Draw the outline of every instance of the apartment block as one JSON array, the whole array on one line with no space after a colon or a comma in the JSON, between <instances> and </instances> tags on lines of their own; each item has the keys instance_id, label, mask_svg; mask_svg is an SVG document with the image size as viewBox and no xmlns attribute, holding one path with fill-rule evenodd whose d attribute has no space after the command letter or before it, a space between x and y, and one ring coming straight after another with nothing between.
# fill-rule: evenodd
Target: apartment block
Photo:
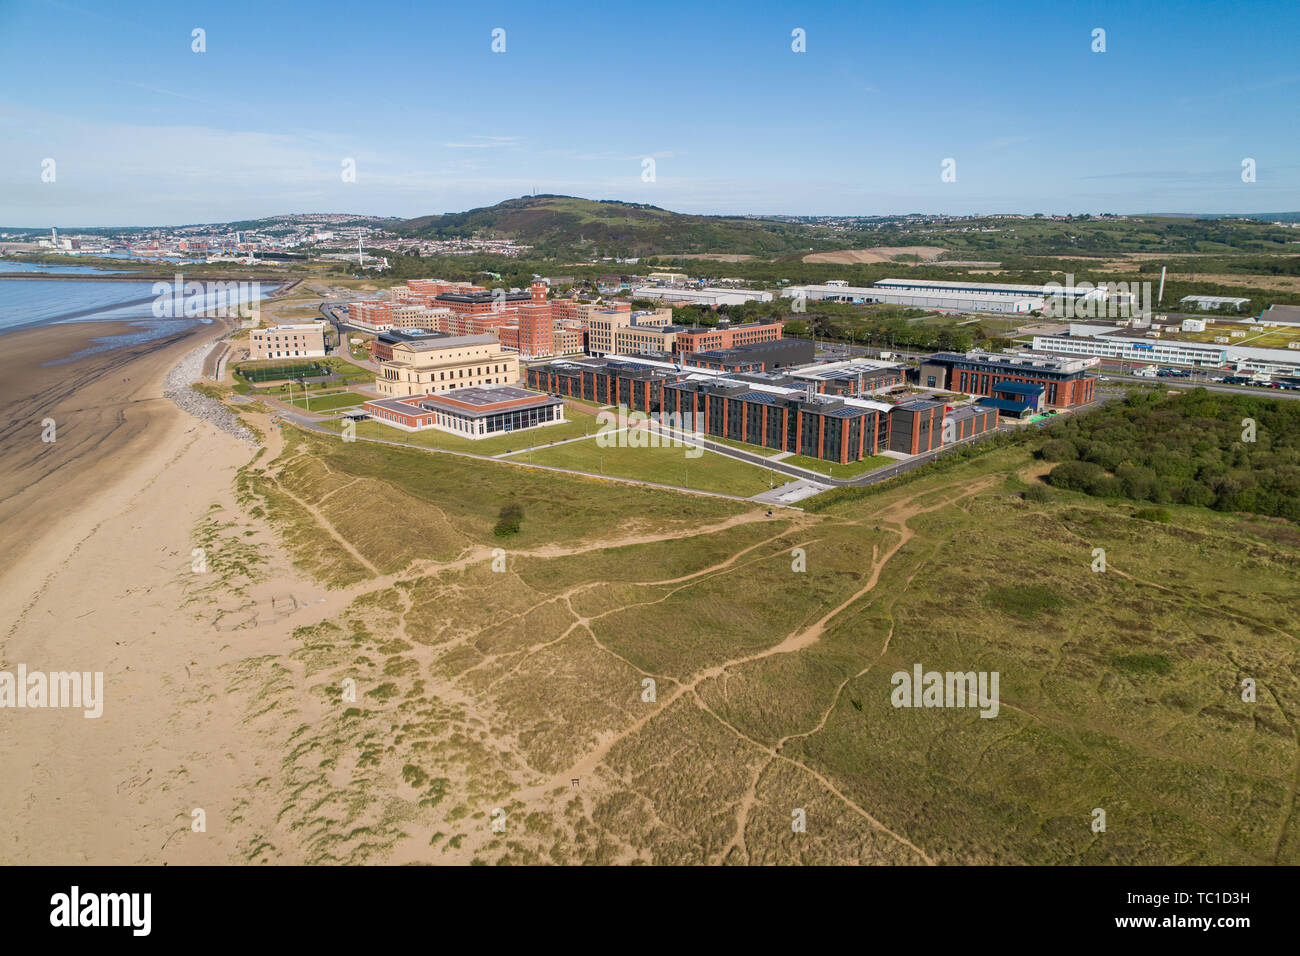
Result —
<instances>
[{"instance_id":1,"label":"apartment block","mask_svg":"<svg viewBox=\"0 0 1300 956\"><path fill-rule=\"evenodd\" d=\"M421 303L402 303L393 305L390 311L390 329L395 330L424 329L434 331L447 331L446 327L453 314L450 309L426 306Z\"/></svg>"},{"instance_id":2,"label":"apartment block","mask_svg":"<svg viewBox=\"0 0 1300 956\"><path fill-rule=\"evenodd\" d=\"M315 357L325 357L325 322L310 322L312 323L290 324L261 329L250 330L249 345L250 358L255 360L268 359Z\"/></svg>"},{"instance_id":3,"label":"apartment block","mask_svg":"<svg viewBox=\"0 0 1300 956\"><path fill-rule=\"evenodd\" d=\"M629 310L617 309L590 311L586 314L587 332L587 348L590 354L598 356L648 350L644 348L630 347L633 343L631 330L635 327L638 332L665 328L672 325L672 310L667 307L650 311L633 312ZM629 347L620 349L615 338L616 332L628 329L628 335L623 343ZM662 350L657 348L651 348L652 352Z\"/></svg>"},{"instance_id":4,"label":"apartment block","mask_svg":"<svg viewBox=\"0 0 1300 956\"><path fill-rule=\"evenodd\" d=\"M783 321L771 319L733 326L727 319L720 319L715 328L691 328L680 331L675 338L674 351L685 353L695 353L733 348L782 339L784 325Z\"/></svg>"},{"instance_id":5,"label":"apartment block","mask_svg":"<svg viewBox=\"0 0 1300 956\"><path fill-rule=\"evenodd\" d=\"M350 325L372 332L388 331L392 326L392 316L393 302L384 300L360 300L346 305L347 321Z\"/></svg>"}]
</instances>

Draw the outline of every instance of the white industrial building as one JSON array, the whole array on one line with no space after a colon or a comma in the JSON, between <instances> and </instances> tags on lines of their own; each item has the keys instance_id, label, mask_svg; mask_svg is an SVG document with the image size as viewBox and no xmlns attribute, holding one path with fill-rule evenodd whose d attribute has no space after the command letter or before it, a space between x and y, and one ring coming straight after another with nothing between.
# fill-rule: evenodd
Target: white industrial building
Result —
<instances>
[{"instance_id":1,"label":"white industrial building","mask_svg":"<svg viewBox=\"0 0 1300 956\"><path fill-rule=\"evenodd\" d=\"M1020 296L972 292L935 290L927 291L825 284L786 287L781 293L783 297L817 301L835 301L855 304L876 303L899 305L913 308L962 312L1025 313L1044 310L1046 300L1041 296Z\"/></svg>"},{"instance_id":2,"label":"white industrial building","mask_svg":"<svg viewBox=\"0 0 1300 956\"><path fill-rule=\"evenodd\" d=\"M1179 300L1181 305L1191 305L1204 310L1219 309L1223 308L1236 309L1242 308L1251 301L1247 298L1240 298L1204 295L1188 295Z\"/></svg>"},{"instance_id":3,"label":"white industrial building","mask_svg":"<svg viewBox=\"0 0 1300 956\"><path fill-rule=\"evenodd\" d=\"M1075 323L1071 325L1069 335L1036 335L1033 340L1033 350L1062 354L1095 356L1116 361L1218 368L1230 367L1239 371L1268 374L1300 374L1300 355L1288 350L1161 340L1115 335L1113 326L1095 326Z\"/></svg>"},{"instance_id":4,"label":"white industrial building","mask_svg":"<svg viewBox=\"0 0 1300 956\"><path fill-rule=\"evenodd\" d=\"M954 294L965 294L1025 298L1113 301L1118 305L1131 305L1133 297L1130 292L1109 290L1104 286L1098 287L1090 283L1075 283L1070 275L1067 284L1056 283L1047 285L988 283L963 281L885 278L872 284L875 288Z\"/></svg>"},{"instance_id":5,"label":"white industrial building","mask_svg":"<svg viewBox=\"0 0 1300 956\"><path fill-rule=\"evenodd\" d=\"M648 299L662 301L671 305L702 305L712 307L723 305L740 305L750 302L770 302L773 298L772 293L767 291L743 289L726 289L709 287L698 289L686 289L652 286L635 287L631 292L634 299Z\"/></svg>"}]
</instances>

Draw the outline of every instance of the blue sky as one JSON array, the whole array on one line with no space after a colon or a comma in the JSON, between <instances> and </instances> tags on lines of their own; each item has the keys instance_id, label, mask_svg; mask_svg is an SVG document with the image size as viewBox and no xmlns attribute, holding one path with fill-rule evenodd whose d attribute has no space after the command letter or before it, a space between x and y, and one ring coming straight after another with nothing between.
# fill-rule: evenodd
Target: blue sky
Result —
<instances>
[{"instance_id":1,"label":"blue sky","mask_svg":"<svg viewBox=\"0 0 1300 956\"><path fill-rule=\"evenodd\" d=\"M342 212L410 216L465 209L536 191L644 202L695 213L884 214L910 212L1262 212L1300 209L1300 5L1291 0L1236 3L760 3L649 3L211 2L0 0L0 225L59 226L206 222L293 212ZM1091 52L1093 28L1105 29L1106 53ZM791 51L793 29L806 30L806 53ZM1242 183L1241 162L1256 160L1256 182ZM505 53L492 53L492 29L505 29ZM941 182L941 163L956 160L956 182ZM206 53L191 51L193 29L206 32ZM355 183L340 177L344 159L356 161ZM40 181L46 158L55 160L55 182ZM654 182L641 179L645 158L655 160Z\"/></svg>"}]
</instances>

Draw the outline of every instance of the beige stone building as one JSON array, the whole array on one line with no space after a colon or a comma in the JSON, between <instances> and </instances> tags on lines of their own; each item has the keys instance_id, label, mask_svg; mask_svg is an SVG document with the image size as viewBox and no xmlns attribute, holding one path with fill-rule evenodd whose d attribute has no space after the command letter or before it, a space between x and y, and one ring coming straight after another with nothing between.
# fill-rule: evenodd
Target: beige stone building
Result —
<instances>
[{"instance_id":1,"label":"beige stone building","mask_svg":"<svg viewBox=\"0 0 1300 956\"><path fill-rule=\"evenodd\" d=\"M325 322L311 322L278 326L250 330L249 350L250 360L325 357Z\"/></svg>"},{"instance_id":2,"label":"beige stone building","mask_svg":"<svg viewBox=\"0 0 1300 956\"><path fill-rule=\"evenodd\" d=\"M375 385L379 394L385 398L439 393L469 387L515 384L519 378L519 359L516 353L505 352L495 336L485 334L395 343L392 347L393 359L382 363Z\"/></svg>"},{"instance_id":3,"label":"beige stone building","mask_svg":"<svg viewBox=\"0 0 1300 956\"><path fill-rule=\"evenodd\" d=\"M613 311L590 311L587 317L588 340L587 351L592 355L598 356L617 353L621 351L616 342L615 337L617 332L634 328L641 330L661 329L672 324L672 308L661 308L651 311L635 312ZM630 338L624 344L631 344Z\"/></svg>"},{"instance_id":4,"label":"beige stone building","mask_svg":"<svg viewBox=\"0 0 1300 956\"><path fill-rule=\"evenodd\" d=\"M617 354L629 354L647 352L660 352L671 353L674 349L674 343L678 334L683 329L679 326L669 325L658 327L648 327L638 323L613 330L613 352Z\"/></svg>"},{"instance_id":5,"label":"beige stone building","mask_svg":"<svg viewBox=\"0 0 1300 956\"><path fill-rule=\"evenodd\" d=\"M419 303L394 304L392 314L391 328L397 330L420 329L431 331L447 331L448 320L453 314L449 308L441 307L429 307Z\"/></svg>"}]
</instances>

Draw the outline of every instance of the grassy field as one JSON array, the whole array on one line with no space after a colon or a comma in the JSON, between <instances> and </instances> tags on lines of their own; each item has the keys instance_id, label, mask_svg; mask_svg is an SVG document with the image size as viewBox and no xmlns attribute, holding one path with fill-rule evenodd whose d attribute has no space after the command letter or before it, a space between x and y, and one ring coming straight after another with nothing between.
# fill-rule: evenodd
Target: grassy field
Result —
<instances>
[{"instance_id":1,"label":"grassy field","mask_svg":"<svg viewBox=\"0 0 1300 956\"><path fill-rule=\"evenodd\" d=\"M851 478L874 470L889 464L897 463L896 459L880 455L866 457L860 461L842 464L806 456L793 455L781 460L784 463L807 469L835 478Z\"/></svg>"},{"instance_id":2,"label":"grassy field","mask_svg":"<svg viewBox=\"0 0 1300 956\"><path fill-rule=\"evenodd\" d=\"M345 391L320 394L311 394L310 398L295 398L290 403L297 408L317 412L321 412L354 407L370 400L370 396Z\"/></svg>"},{"instance_id":3,"label":"grassy field","mask_svg":"<svg viewBox=\"0 0 1300 956\"><path fill-rule=\"evenodd\" d=\"M265 572L234 545L267 520L300 573L331 586L332 612L321 624L298 628L288 649L266 644L232 654L224 696L282 759L265 762L241 799L272 805L280 827L268 837L235 812L230 819L248 861L342 862L967 864L1300 864L1300 817L1295 812L1300 689L1299 529L1290 522L1170 505L1167 524L1139 519L1137 506L1048 488L1026 447L1006 447L811 514L612 483L361 442L350 445L288 427L283 453L242 469L238 486L243 514L196 528L196 543L230 556L234 584ZM895 708L893 674L924 670L999 674L998 715L988 720L972 707ZM492 529L505 503L523 510L519 533L501 539ZM357 703L339 701L344 677L357 680ZM807 832L792 832L792 810L806 812ZM1091 830L1095 809L1106 810L1106 832ZM540 454L596 449L586 441Z\"/></svg>"},{"instance_id":4,"label":"grassy field","mask_svg":"<svg viewBox=\"0 0 1300 956\"><path fill-rule=\"evenodd\" d=\"M491 457L510 452L549 445L561 441L595 434L598 424L594 414L585 414L581 409L568 408L565 422L483 439L470 439L436 429L429 429L418 432L408 432L373 419L357 423L355 432L358 437L398 442L416 447L447 449ZM326 424L333 430L339 430L343 424L337 422Z\"/></svg>"},{"instance_id":5,"label":"grassy field","mask_svg":"<svg viewBox=\"0 0 1300 956\"><path fill-rule=\"evenodd\" d=\"M780 453L779 449L774 449L763 446L715 436L709 435L705 436L708 441L745 451L751 454L763 457L771 457Z\"/></svg>"},{"instance_id":6,"label":"grassy field","mask_svg":"<svg viewBox=\"0 0 1300 956\"><path fill-rule=\"evenodd\" d=\"M687 458L685 447L657 447L643 448L619 447L601 448L594 439L510 456L512 460L530 463L748 497L768 490L771 486L770 475L759 467L707 451L697 458Z\"/></svg>"}]
</instances>

